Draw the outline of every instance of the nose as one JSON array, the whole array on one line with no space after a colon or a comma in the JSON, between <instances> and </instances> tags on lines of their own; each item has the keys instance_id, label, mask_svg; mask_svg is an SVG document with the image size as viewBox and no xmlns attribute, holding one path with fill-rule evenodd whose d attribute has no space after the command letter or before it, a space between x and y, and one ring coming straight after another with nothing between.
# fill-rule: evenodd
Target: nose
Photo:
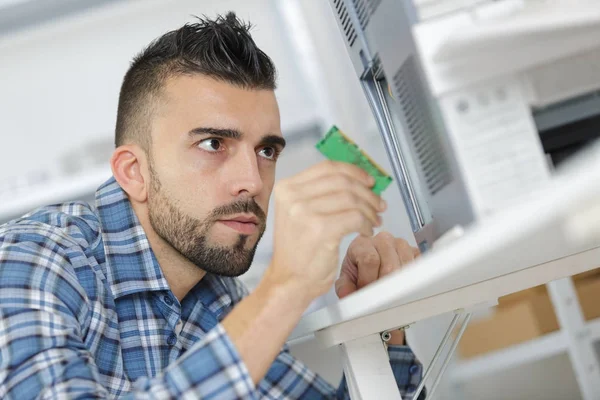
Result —
<instances>
[{"instance_id":1,"label":"nose","mask_svg":"<svg viewBox=\"0 0 600 400\"><path fill-rule=\"evenodd\" d=\"M235 197L244 194L250 197L255 197L263 190L263 181L261 177L256 154L253 148L246 151L239 151L235 156L230 159L230 168L226 171L229 178L229 190L231 195Z\"/></svg>"}]
</instances>

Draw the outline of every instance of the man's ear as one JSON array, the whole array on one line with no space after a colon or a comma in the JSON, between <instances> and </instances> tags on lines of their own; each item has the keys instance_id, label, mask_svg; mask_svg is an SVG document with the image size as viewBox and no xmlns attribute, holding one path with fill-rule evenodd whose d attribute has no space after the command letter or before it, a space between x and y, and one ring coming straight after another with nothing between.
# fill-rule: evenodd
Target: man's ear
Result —
<instances>
[{"instance_id":1,"label":"man's ear","mask_svg":"<svg viewBox=\"0 0 600 400\"><path fill-rule=\"evenodd\" d=\"M113 175L123 190L128 194L131 201L142 203L147 200L148 193L148 189L150 181L148 163L145 151L138 146L131 144L127 144L118 147L113 154L110 161Z\"/></svg>"}]
</instances>

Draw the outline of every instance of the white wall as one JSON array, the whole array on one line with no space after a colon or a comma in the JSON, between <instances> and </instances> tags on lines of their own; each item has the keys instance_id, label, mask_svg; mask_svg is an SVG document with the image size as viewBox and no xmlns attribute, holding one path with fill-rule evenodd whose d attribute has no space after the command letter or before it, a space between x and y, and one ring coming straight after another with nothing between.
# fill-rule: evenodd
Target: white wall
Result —
<instances>
[{"instance_id":1,"label":"white wall","mask_svg":"<svg viewBox=\"0 0 600 400\"><path fill-rule=\"evenodd\" d=\"M114 129L119 88L124 74L132 57L154 38L193 19L190 15L212 15L216 12L237 11L240 16L253 22L257 27L252 31L256 41L274 60L278 67L280 75L278 95L281 105L284 127L292 127L311 118L316 112L282 34L274 30L275 11L268 0L222 0L218 2L205 0L160 1L127 2L106 6L10 36L0 37L0 52L2 59L0 66L0 179L35 169L56 167L60 156L95 139L112 140Z\"/></svg>"}]
</instances>

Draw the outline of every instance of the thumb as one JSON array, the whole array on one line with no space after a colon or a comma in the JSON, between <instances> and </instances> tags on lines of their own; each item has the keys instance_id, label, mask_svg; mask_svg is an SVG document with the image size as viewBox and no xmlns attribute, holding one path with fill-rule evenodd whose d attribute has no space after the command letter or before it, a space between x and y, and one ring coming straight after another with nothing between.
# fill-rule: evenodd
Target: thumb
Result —
<instances>
[{"instance_id":1,"label":"thumb","mask_svg":"<svg viewBox=\"0 0 600 400\"><path fill-rule=\"evenodd\" d=\"M339 279L335 283L336 293L339 299L341 299L351 294L357 290L357 286L355 281L354 281L348 276L342 272L342 274Z\"/></svg>"}]
</instances>

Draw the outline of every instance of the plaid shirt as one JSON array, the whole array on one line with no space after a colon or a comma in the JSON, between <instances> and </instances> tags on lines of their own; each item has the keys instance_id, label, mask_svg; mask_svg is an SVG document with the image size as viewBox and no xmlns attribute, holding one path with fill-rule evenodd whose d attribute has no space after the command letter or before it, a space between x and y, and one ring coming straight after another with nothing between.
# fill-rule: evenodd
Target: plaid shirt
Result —
<instances>
[{"instance_id":1,"label":"plaid shirt","mask_svg":"<svg viewBox=\"0 0 600 400\"><path fill-rule=\"evenodd\" d=\"M112 177L96 192L96 208L77 202L45 207L0 227L0 398L22 400L37 398L48 399L99 398L265 399L280 398L298 399L349 398L344 380L336 390L283 349L261 382L254 386L246 367L220 322L247 293L240 280L208 274L198 283L181 302L173 295L127 197ZM389 347L391 363L403 396L410 395L420 380L422 368L408 347Z\"/></svg>"}]
</instances>

